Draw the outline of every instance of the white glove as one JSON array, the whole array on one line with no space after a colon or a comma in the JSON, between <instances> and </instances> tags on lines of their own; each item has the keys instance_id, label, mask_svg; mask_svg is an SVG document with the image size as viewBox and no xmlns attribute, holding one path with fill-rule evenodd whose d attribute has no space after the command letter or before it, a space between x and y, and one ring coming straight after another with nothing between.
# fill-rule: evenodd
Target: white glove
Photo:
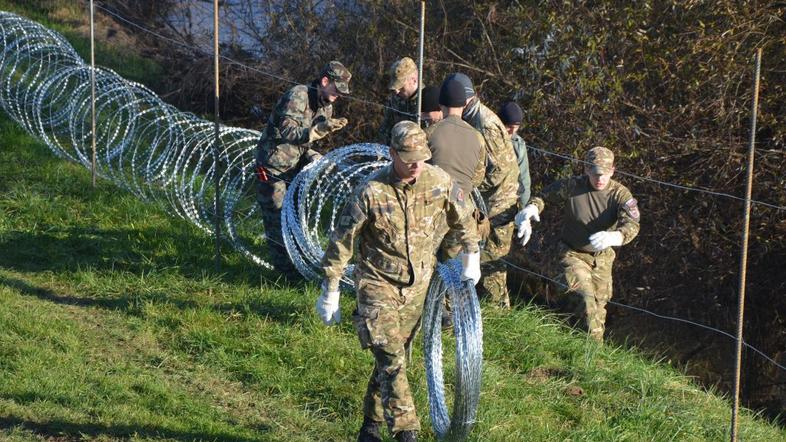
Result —
<instances>
[{"instance_id":1,"label":"white glove","mask_svg":"<svg viewBox=\"0 0 786 442\"><path fill-rule=\"evenodd\" d=\"M515 222L518 232L516 237L521 238L521 245L523 246L527 244L531 236L532 231L531 220L540 221L538 209L534 204L529 204L522 209L515 217Z\"/></svg>"},{"instance_id":2,"label":"white glove","mask_svg":"<svg viewBox=\"0 0 786 442\"><path fill-rule=\"evenodd\" d=\"M463 281L471 280L475 286L481 278L480 264L480 252L474 252L472 253L461 253L462 272L461 279Z\"/></svg>"},{"instance_id":3,"label":"white glove","mask_svg":"<svg viewBox=\"0 0 786 442\"><path fill-rule=\"evenodd\" d=\"M319 316L325 325L337 324L341 318L341 313L339 307L340 292L338 290L332 291L327 290L327 284L323 282L321 295L316 302L316 309Z\"/></svg>"},{"instance_id":4,"label":"white glove","mask_svg":"<svg viewBox=\"0 0 786 442\"><path fill-rule=\"evenodd\" d=\"M617 231L602 231L591 235L589 238L590 243L593 249L597 252L601 251L613 246L621 246L623 242L623 236L621 232Z\"/></svg>"}]
</instances>

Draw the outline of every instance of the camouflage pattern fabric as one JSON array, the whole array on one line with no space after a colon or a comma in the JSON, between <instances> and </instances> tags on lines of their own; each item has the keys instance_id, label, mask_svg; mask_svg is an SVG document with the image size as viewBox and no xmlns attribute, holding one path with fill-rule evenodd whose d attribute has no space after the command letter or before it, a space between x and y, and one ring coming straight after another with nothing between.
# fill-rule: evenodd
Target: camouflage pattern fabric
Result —
<instances>
[{"instance_id":1,"label":"camouflage pattern fabric","mask_svg":"<svg viewBox=\"0 0 786 442\"><path fill-rule=\"evenodd\" d=\"M458 233L466 252L478 252L478 239L474 222L457 187L445 172L428 164L415 182L407 184L399 180L391 164L372 174L368 181L357 188L345 207L324 254L322 265L328 290L336 290L344 269L353 255L354 245L357 239L357 253L354 277L357 289L357 309L353 318L362 347L371 349L375 359L375 366L364 401L364 414L375 421L385 420L392 432L420 429L407 378L406 344L413 338L415 328L421 316L427 288L435 267L434 232L442 229L434 224L440 218Z\"/></svg>"},{"instance_id":2,"label":"camouflage pattern fabric","mask_svg":"<svg viewBox=\"0 0 786 442\"><path fill-rule=\"evenodd\" d=\"M529 169L529 165L528 152L525 141L517 134L513 134L511 140L517 159L519 170L519 207L523 208L531 198L531 181Z\"/></svg>"},{"instance_id":3,"label":"camouflage pattern fabric","mask_svg":"<svg viewBox=\"0 0 786 442\"><path fill-rule=\"evenodd\" d=\"M563 228L561 234L562 246L560 250L562 279L567 288L566 302L579 321L579 325L587 331L593 339L602 340L605 329L606 304L612 297L612 270L615 253L612 247L596 253L589 243L589 236L599 231L619 231L623 237L623 245L629 243L637 236L640 226L640 213L635 199L626 187L612 179L603 190L594 190L585 174L555 182L545 188L541 194L530 201L542 212L547 203L563 205Z\"/></svg>"},{"instance_id":4,"label":"camouflage pattern fabric","mask_svg":"<svg viewBox=\"0 0 786 442\"><path fill-rule=\"evenodd\" d=\"M260 205L271 262L280 271L286 273L296 273L285 249L280 224L281 210L288 182L310 161L319 156L319 153L313 150L309 142L309 130L315 122L332 117L332 105L319 101L315 82L311 86L297 85L288 90L278 101L259 140L257 147L257 201Z\"/></svg>"},{"instance_id":5,"label":"camouflage pattern fabric","mask_svg":"<svg viewBox=\"0 0 786 442\"><path fill-rule=\"evenodd\" d=\"M602 341L605 331L606 305L612 296L612 269L615 253L613 249L609 248L593 254L575 251L563 245L560 263L562 270L560 281L568 287L566 297L564 301L568 309L578 321L578 326L589 333L590 337L598 341Z\"/></svg>"},{"instance_id":6,"label":"camouflage pattern fabric","mask_svg":"<svg viewBox=\"0 0 786 442\"><path fill-rule=\"evenodd\" d=\"M485 248L481 256L482 279L479 283L479 291L501 306L506 307L510 304L507 286L507 264L501 261L510 253L513 231L513 220L516 214L519 189L519 171L517 159L509 134L498 116L475 97L466 108L462 118L482 134L486 147L487 159L484 179L479 189L489 209L488 217L491 224L491 232Z\"/></svg>"},{"instance_id":7,"label":"camouflage pattern fabric","mask_svg":"<svg viewBox=\"0 0 786 442\"><path fill-rule=\"evenodd\" d=\"M403 98L396 93L390 95L385 104L384 115L383 120L378 131L377 139L381 144L390 145L390 137L392 128L398 123L402 121L417 121L418 108L417 107L418 94L414 93L410 98Z\"/></svg>"},{"instance_id":8,"label":"camouflage pattern fabric","mask_svg":"<svg viewBox=\"0 0 786 442\"><path fill-rule=\"evenodd\" d=\"M364 415L377 422L385 421L392 433L407 430L420 430L420 425L409 385L407 373L409 362L407 358L407 349L415 335L415 331L420 319L428 287L429 280L421 280L411 287L396 287L378 280L361 278L357 282L357 308L353 315L353 320L362 348L369 348L374 356L375 364L367 386L363 404Z\"/></svg>"},{"instance_id":9,"label":"camouflage pattern fabric","mask_svg":"<svg viewBox=\"0 0 786 442\"><path fill-rule=\"evenodd\" d=\"M279 99L260 138L257 148L257 164L266 168L269 173L275 176L288 172L300 162L303 156L315 154L309 142L309 133L312 125L319 121L331 118L333 113L332 105L317 98L316 82L310 86L302 85L294 86Z\"/></svg>"}]
</instances>

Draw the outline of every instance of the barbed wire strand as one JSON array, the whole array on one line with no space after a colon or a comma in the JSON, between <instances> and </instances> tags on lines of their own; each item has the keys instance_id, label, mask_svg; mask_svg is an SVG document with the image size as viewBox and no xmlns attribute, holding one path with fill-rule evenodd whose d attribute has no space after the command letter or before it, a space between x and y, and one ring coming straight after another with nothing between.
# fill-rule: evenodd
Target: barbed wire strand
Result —
<instances>
[{"instance_id":1,"label":"barbed wire strand","mask_svg":"<svg viewBox=\"0 0 786 442\"><path fill-rule=\"evenodd\" d=\"M641 308L614 301L608 301L612 305L646 314L661 319L685 323L711 331L730 338L736 341L736 337L722 330L687 319L660 314ZM641 176L616 169L615 173L660 185L687 191L698 192L742 201L746 199L726 193L700 188L681 185ZM146 32L190 49L194 50L198 49L150 30L108 9L98 6L102 10ZM227 57L222 57L225 59L270 77L293 84L300 84L297 82L242 63ZM583 160L570 156L527 145L528 149L559 158L585 164L590 164ZM501 260L506 264L521 271L537 276L564 287L560 282L546 276L518 266L506 260ZM744 346L755 352L785 372L786 368L760 350L743 341ZM348 98L395 111L397 110L383 104L350 96L344 96ZM786 207L755 200L750 200L753 203L779 210L786 210ZM265 239L283 245L270 238Z\"/></svg>"},{"instance_id":2,"label":"barbed wire strand","mask_svg":"<svg viewBox=\"0 0 786 442\"><path fill-rule=\"evenodd\" d=\"M745 201L745 198L727 193L710 190L699 187L689 186L668 182L642 176L616 169L615 173L636 179L682 190L702 193L741 201ZM197 47L171 38L149 29L107 8L97 5L96 7L121 20L145 32L183 47L199 52L204 52ZM301 84L298 81L268 72L256 67L244 63L221 54L221 58L230 62L266 76L294 85ZM343 98L389 110L410 117L417 117L417 114L405 112L378 102L351 95L339 94ZM528 148L548 155L583 163L584 161L574 157L534 147L528 146ZM786 211L786 206L782 206L752 199L751 203L771 208L780 211ZM306 87L313 88L310 84ZM464 126L455 125L459 128Z\"/></svg>"},{"instance_id":3,"label":"barbed wire strand","mask_svg":"<svg viewBox=\"0 0 786 442\"><path fill-rule=\"evenodd\" d=\"M610 300L606 303L645 314L658 318L687 324L699 327L722 335L730 338L736 342L737 338L730 333L713 327L686 319L657 313L646 309L625 304L615 301ZM522 267L504 259L498 259L510 267L548 281L566 290L569 289L567 285L560 281L537 272ZM749 344L743 340L743 345L753 351L757 353L765 359L779 368L786 373L786 366L782 365L757 348ZM573 296L581 296L590 297L587 295L583 295L577 292L570 291L569 294Z\"/></svg>"}]
</instances>

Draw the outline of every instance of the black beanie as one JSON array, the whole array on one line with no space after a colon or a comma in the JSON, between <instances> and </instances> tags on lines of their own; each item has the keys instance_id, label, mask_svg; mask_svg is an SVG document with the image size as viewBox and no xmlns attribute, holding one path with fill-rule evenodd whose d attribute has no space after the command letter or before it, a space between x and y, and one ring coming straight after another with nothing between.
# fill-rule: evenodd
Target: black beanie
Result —
<instances>
[{"instance_id":1,"label":"black beanie","mask_svg":"<svg viewBox=\"0 0 786 442\"><path fill-rule=\"evenodd\" d=\"M441 110L439 102L439 96L440 90L435 86L426 86L421 92L422 96L421 101L421 112L432 112Z\"/></svg>"},{"instance_id":2,"label":"black beanie","mask_svg":"<svg viewBox=\"0 0 786 442\"><path fill-rule=\"evenodd\" d=\"M502 105L499 111L499 116L504 125L508 125L521 124L523 117L523 111L516 103L511 101L512 102L507 102Z\"/></svg>"},{"instance_id":3,"label":"black beanie","mask_svg":"<svg viewBox=\"0 0 786 442\"><path fill-rule=\"evenodd\" d=\"M439 97L439 104L448 107L464 107L466 103L467 95L463 84L457 80L453 79L449 79L444 81L441 87Z\"/></svg>"}]
</instances>

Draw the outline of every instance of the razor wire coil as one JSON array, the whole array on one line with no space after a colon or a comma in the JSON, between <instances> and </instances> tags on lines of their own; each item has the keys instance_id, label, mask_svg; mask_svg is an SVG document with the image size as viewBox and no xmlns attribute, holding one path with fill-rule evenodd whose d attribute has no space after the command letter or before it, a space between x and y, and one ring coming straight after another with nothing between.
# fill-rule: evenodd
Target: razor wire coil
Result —
<instances>
[{"instance_id":1,"label":"razor wire coil","mask_svg":"<svg viewBox=\"0 0 786 442\"><path fill-rule=\"evenodd\" d=\"M220 126L218 146L214 140L214 124L163 102L156 94L141 84L126 80L112 70L96 67L96 173L143 200L160 203L169 213L184 218L208 234L214 234L215 190L212 184L217 173L219 197L225 202L222 221L234 248L261 267L273 268L260 254L262 224L258 206L253 196L255 179L255 148L260 132L248 129ZM29 133L43 141L56 156L92 168L90 68L62 36L36 23L7 12L0 12L0 107ZM298 271L309 280L321 280L319 263L323 254L322 243L333 229L345 202L354 188L373 171L389 162L387 146L365 143L339 148L303 169L290 184L282 212L282 235L289 254ZM440 264L429 289L428 299L441 299L445 290L454 296L455 310L457 378L452 422L447 416L441 373L428 372L430 401L441 414L433 419L438 437L464 438L474 422L480 385L482 349L481 317L474 289L460 287L460 264ZM435 320L425 337L427 371L442 370L441 336L432 332L442 321L431 312L426 320ZM348 266L341 281L345 289L352 289L352 266ZM483 208L477 192L473 195Z\"/></svg>"}]
</instances>

